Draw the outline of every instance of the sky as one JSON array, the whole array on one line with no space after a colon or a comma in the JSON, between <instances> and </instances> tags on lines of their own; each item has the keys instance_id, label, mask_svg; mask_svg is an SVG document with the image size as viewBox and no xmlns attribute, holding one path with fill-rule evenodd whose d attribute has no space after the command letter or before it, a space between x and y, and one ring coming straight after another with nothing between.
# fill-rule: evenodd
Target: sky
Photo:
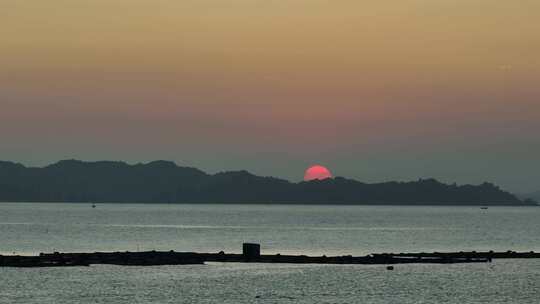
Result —
<instances>
[{"instance_id":1,"label":"sky","mask_svg":"<svg viewBox=\"0 0 540 304\"><path fill-rule=\"evenodd\" d=\"M245 169L256 174L276 176L295 181L302 180L306 168L313 164L326 165L334 175L372 182L433 177L445 182L470 183L493 182L512 192L540 191L540 11L539 0L502 1L474 0L181 0L0 0L0 158L38 167L61 159L122 160L133 163L164 159L211 172Z\"/></svg>"}]
</instances>

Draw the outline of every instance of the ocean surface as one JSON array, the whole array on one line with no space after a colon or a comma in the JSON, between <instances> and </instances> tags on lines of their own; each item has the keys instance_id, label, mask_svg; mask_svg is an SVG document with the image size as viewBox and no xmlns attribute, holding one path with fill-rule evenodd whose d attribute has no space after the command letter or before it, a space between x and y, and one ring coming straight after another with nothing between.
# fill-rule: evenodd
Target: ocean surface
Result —
<instances>
[{"instance_id":1,"label":"ocean surface","mask_svg":"<svg viewBox=\"0 0 540 304\"><path fill-rule=\"evenodd\" d=\"M189 205L99 204L93 209L90 204L42 204L0 203L0 254L35 254L54 251L71 252L159 250L210 252L224 251L240 253L242 242L261 242L263 253L285 253L315 255L361 255L386 252L418 252L475 250L516 251L540 251L540 207L490 207L486 210L475 207L335 206L279 205ZM489 264L423 265L397 265L395 271L387 271L384 266L249 264L214 263L192 266L130 267L96 265L89 267L28 269L0 268L0 303L461 303L540 303L540 260L497 260Z\"/></svg>"}]
</instances>

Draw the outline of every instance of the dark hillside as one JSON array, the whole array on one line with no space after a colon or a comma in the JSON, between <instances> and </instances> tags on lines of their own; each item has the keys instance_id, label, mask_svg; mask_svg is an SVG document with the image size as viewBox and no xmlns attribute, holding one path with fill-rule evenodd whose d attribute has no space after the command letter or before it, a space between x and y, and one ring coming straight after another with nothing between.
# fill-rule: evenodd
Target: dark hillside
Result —
<instances>
[{"instance_id":1,"label":"dark hillside","mask_svg":"<svg viewBox=\"0 0 540 304\"><path fill-rule=\"evenodd\" d=\"M145 164L130 165L122 162L86 162L75 160L65 160L43 168L31 168L9 162L0 162L0 201L23 202L105 202L182 203L260 203L355 204L398 204L413 205L417 204L468 205L533 205L533 202L524 201L490 183L478 185L447 185L433 179L427 179L411 182L393 182L370 184L339 177L327 180L295 183L271 177L260 177L245 171L226 172L211 175L194 168L177 166L174 162L158 161Z\"/></svg>"}]
</instances>

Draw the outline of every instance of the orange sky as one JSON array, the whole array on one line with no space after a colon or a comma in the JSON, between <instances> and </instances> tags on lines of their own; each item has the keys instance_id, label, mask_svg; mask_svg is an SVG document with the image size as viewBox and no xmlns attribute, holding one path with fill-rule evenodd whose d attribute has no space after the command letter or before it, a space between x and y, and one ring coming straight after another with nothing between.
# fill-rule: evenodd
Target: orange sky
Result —
<instances>
[{"instance_id":1,"label":"orange sky","mask_svg":"<svg viewBox=\"0 0 540 304\"><path fill-rule=\"evenodd\" d=\"M124 159L132 161L166 158L212 171L245 168L260 174L276 175L298 180L309 163L324 163L335 173L369 181L434 176L448 181L467 182L494 181L521 191L540 189L540 183L530 181L540 176L529 164L539 161L540 145L536 132L540 126L540 1L437 0L367 1L333 0L151 0L56 0L38 1L0 0L0 129L2 158L38 165L66 157L93 159Z\"/></svg>"}]
</instances>

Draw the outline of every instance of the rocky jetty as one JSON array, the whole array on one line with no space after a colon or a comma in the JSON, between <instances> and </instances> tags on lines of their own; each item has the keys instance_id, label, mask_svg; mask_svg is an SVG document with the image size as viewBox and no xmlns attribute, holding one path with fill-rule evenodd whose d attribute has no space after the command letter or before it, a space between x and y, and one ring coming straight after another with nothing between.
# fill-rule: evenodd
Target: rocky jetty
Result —
<instances>
[{"instance_id":1,"label":"rocky jetty","mask_svg":"<svg viewBox=\"0 0 540 304\"><path fill-rule=\"evenodd\" d=\"M478 252L474 251L470 252L422 253L393 253L373 254L366 256L317 256L295 255L261 255L259 244L244 244L242 254L235 254L222 252L216 253L206 253L163 251L131 252L105 252L83 253L43 253L38 256L0 256L0 267L50 267L73 266L88 266L94 264L105 264L131 266L182 265L204 264L206 262L266 263L320 264L378 264L385 265L419 263L439 264L462 263L481 263L490 262L494 259L523 259L540 258L540 253L532 252L517 252L513 251L501 252Z\"/></svg>"}]
</instances>

